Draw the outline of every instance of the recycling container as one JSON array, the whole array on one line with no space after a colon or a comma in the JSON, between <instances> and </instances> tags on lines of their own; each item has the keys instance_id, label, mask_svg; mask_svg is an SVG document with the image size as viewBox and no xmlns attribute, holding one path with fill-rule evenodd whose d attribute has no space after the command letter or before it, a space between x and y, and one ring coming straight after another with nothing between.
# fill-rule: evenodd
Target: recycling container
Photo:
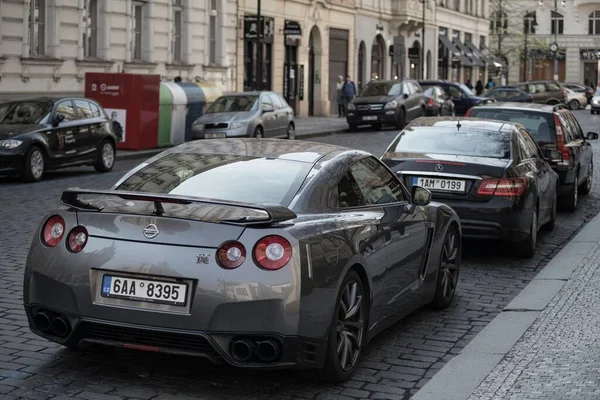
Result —
<instances>
[{"instance_id":1,"label":"recycling container","mask_svg":"<svg viewBox=\"0 0 600 400\"><path fill-rule=\"evenodd\" d=\"M181 86L176 83L170 82L165 82L161 83L170 91L172 97L171 112L171 124L170 145L177 145L185 142L186 117L187 113L187 97Z\"/></svg>"},{"instance_id":2,"label":"recycling container","mask_svg":"<svg viewBox=\"0 0 600 400\"><path fill-rule=\"evenodd\" d=\"M206 98L202 89L196 84L189 82L179 82L178 84L183 90L187 98L187 114L185 122L185 139L186 141L190 140L191 128L194 121L198 118L203 115L206 104Z\"/></svg>"}]
</instances>

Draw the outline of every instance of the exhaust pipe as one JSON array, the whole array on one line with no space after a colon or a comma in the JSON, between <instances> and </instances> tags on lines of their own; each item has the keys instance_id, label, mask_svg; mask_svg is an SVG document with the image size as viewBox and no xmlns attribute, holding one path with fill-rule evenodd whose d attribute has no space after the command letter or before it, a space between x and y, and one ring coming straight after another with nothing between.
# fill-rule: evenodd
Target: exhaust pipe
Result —
<instances>
[{"instance_id":1,"label":"exhaust pipe","mask_svg":"<svg viewBox=\"0 0 600 400\"><path fill-rule=\"evenodd\" d=\"M69 334L71 329L69 321L65 317L57 317L51 320L50 328L53 334L60 337L65 337Z\"/></svg>"},{"instance_id":2,"label":"exhaust pipe","mask_svg":"<svg viewBox=\"0 0 600 400\"><path fill-rule=\"evenodd\" d=\"M33 316L33 321L34 325L38 330L42 332L46 332L50 329L51 321L51 316L48 312L44 311L40 311Z\"/></svg>"},{"instance_id":3,"label":"exhaust pipe","mask_svg":"<svg viewBox=\"0 0 600 400\"><path fill-rule=\"evenodd\" d=\"M255 344L251 341L246 339L237 340L231 343L231 351L234 358L238 361L248 361L252 356L255 348Z\"/></svg>"},{"instance_id":4,"label":"exhaust pipe","mask_svg":"<svg viewBox=\"0 0 600 400\"><path fill-rule=\"evenodd\" d=\"M259 342L257 346L257 355L261 361L269 363L276 361L279 357L281 353L281 346L279 342L271 339L265 341Z\"/></svg>"}]
</instances>

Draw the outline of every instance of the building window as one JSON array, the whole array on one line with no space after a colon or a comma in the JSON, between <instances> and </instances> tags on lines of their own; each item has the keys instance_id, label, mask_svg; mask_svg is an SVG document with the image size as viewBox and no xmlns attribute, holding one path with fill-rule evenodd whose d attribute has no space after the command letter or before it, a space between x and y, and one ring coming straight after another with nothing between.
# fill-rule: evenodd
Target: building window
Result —
<instances>
[{"instance_id":1,"label":"building window","mask_svg":"<svg viewBox=\"0 0 600 400\"><path fill-rule=\"evenodd\" d=\"M467 12L472 15L474 15L474 0L467 0Z\"/></svg>"},{"instance_id":2,"label":"building window","mask_svg":"<svg viewBox=\"0 0 600 400\"><path fill-rule=\"evenodd\" d=\"M97 37L98 23L98 4L97 0L86 0L84 3L83 28L84 26L83 39L84 57L97 57Z\"/></svg>"},{"instance_id":3,"label":"building window","mask_svg":"<svg viewBox=\"0 0 600 400\"><path fill-rule=\"evenodd\" d=\"M209 21L209 64L213 65L217 65L217 28L218 20L217 22L218 8L218 4L217 0L210 0Z\"/></svg>"},{"instance_id":4,"label":"building window","mask_svg":"<svg viewBox=\"0 0 600 400\"><path fill-rule=\"evenodd\" d=\"M132 53L132 60L138 61L142 61L142 45L143 19L143 15L144 3L133 3L133 30Z\"/></svg>"},{"instance_id":5,"label":"building window","mask_svg":"<svg viewBox=\"0 0 600 400\"><path fill-rule=\"evenodd\" d=\"M561 14L554 11L552 11L551 14L551 34L558 34L562 35L564 30L564 16Z\"/></svg>"},{"instance_id":6,"label":"building window","mask_svg":"<svg viewBox=\"0 0 600 400\"><path fill-rule=\"evenodd\" d=\"M593 12L589 14L589 26L588 33L591 35L599 35L600 33L600 10Z\"/></svg>"},{"instance_id":7,"label":"building window","mask_svg":"<svg viewBox=\"0 0 600 400\"><path fill-rule=\"evenodd\" d=\"M460 11L460 6L461 0L454 0L454 10L456 11Z\"/></svg>"},{"instance_id":8,"label":"building window","mask_svg":"<svg viewBox=\"0 0 600 400\"><path fill-rule=\"evenodd\" d=\"M31 0L29 12L29 31L30 53L31 56L45 55L45 43L46 13L46 0Z\"/></svg>"},{"instance_id":9,"label":"building window","mask_svg":"<svg viewBox=\"0 0 600 400\"><path fill-rule=\"evenodd\" d=\"M535 12L527 12L524 18L524 33L527 34L535 34L535 28L537 25Z\"/></svg>"},{"instance_id":10,"label":"building window","mask_svg":"<svg viewBox=\"0 0 600 400\"><path fill-rule=\"evenodd\" d=\"M508 27L508 21L507 14L502 11L495 11L491 14L490 21L490 34L506 34Z\"/></svg>"},{"instance_id":11,"label":"building window","mask_svg":"<svg viewBox=\"0 0 600 400\"><path fill-rule=\"evenodd\" d=\"M183 11L182 0L173 0L173 41L172 45L173 51L173 62L182 62L182 21Z\"/></svg>"}]
</instances>

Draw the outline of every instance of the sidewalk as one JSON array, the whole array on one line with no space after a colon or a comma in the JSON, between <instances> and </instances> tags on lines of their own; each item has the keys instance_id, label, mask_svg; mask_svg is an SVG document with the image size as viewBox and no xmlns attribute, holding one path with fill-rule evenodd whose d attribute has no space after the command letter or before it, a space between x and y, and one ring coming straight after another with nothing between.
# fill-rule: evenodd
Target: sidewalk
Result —
<instances>
[{"instance_id":1,"label":"sidewalk","mask_svg":"<svg viewBox=\"0 0 600 400\"><path fill-rule=\"evenodd\" d=\"M434 400L549 399L600 399L600 215L594 218L536 277L510 304L455 357L442 368L412 399L417 400Z\"/></svg>"},{"instance_id":2,"label":"sidewalk","mask_svg":"<svg viewBox=\"0 0 600 400\"><path fill-rule=\"evenodd\" d=\"M345 132L349 129L345 118L329 117L295 117L296 131L296 140L306 140L310 138ZM167 149L168 148L159 148L155 149L135 150L118 150L116 156L117 160L122 160L142 158L148 158Z\"/></svg>"}]
</instances>

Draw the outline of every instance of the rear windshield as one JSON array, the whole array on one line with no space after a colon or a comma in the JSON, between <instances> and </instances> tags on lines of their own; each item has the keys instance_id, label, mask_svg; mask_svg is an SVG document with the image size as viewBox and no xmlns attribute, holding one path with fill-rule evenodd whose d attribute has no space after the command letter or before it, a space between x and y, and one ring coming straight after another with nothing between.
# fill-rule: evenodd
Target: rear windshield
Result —
<instances>
[{"instance_id":1,"label":"rear windshield","mask_svg":"<svg viewBox=\"0 0 600 400\"><path fill-rule=\"evenodd\" d=\"M480 109L474 108L469 116L478 118L491 119L522 124L528 131L536 142L541 145L556 142L556 134L553 116L551 113L544 113L524 110Z\"/></svg>"},{"instance_id":2,"label":"rear windshield","mask_svg":"<svg viewBox=\"0 0 600 400\"><path fill-rule=\"evenodd\" d=\"M300 187L310 169L312 164L283 160L219 154L210 155L183 153L174 153L165 156L142 168L117 186L117 190L190 196L229 201L252 203L272 203L287 206Z\"/></svg>"},{"instance_id":3,"label":"rear windshield","mask_svg":"<svg viewBox=\"0 0 600 400\"><path fill-rule=\"evenodd\" d=\"M362 97L379 96L397 96L402 93L402 85L399 83L373 82L367 85L363 90L361 94Z\"/></svg>"},{"instance_id":4,"label":"rear windshield","mask_svg":"<svg viewBox=\"0 0 600 400\"><path fill-rule=\"evenodd\" d=\"M505 159L510 159L511 153L510 137L505 133L472 129L464 129L460 130L435 127L421 127L414 129L409 128L403 132L394 140L389 151L399 153L415 153L440 154Z\"/></svg>"}]
</instances>

